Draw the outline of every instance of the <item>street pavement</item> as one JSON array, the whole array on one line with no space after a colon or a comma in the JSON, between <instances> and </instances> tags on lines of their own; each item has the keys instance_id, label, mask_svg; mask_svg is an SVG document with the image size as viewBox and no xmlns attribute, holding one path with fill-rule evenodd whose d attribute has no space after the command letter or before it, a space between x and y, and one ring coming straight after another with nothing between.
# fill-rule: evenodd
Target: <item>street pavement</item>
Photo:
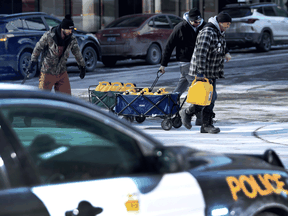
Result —
<instances>
[{"instance_id":1,"label":"street pavement","mask_svg":"<svg viewBox=\"0 0 288 216\"><path fill-rule=\"evenodd\" d=\"M157 117L153 118L149 117L142 123L138 123L134 121L131 125L136 127L159 140L166 145L184 145L203 150L221 153L259 154L263 154L268 149L274 149L288 169L288 109L286 95L287 92L283 90L283 85L267 85L263 86L263 83L245 83L245 86L239 85L233 87L219 84L217 86L218 98L214 110L216 116L214 125L221 129L220 134L204 134L200 133L200 126L195 126L195 116L192 122L193 127L189 130L183 126L177 129L173 128L168 131L163 130L161 126L162 119ZM88 89L72 89L72 95L88 101ZM181 96L181 102L186 95L187 92ZM275 90L277 93L277 97L275 100ZM185 103L184 108L190 104ZM173 91L169 87L167 91Z\"/></svg>"}]
</instances>

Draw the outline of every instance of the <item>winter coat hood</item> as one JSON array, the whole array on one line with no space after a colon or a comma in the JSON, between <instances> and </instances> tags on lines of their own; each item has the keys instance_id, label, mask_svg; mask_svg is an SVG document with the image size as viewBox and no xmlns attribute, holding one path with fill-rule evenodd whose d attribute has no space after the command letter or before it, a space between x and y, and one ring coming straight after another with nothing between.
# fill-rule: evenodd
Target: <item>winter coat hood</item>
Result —
<instances>
[{"instance_id":1,"label":"winter coat hood","mask_svg":"<svg viewBox=\"0 0 288 216\"><path fill-rule=\"evenodd\" d=\"M212 23L215 27L216 26L222 36L225 36L225 32L222 32L220 28L219 24L216 18L216 16L209 18L208 23Z\"/></svg>"},{"instance_id":2,"label":"winter coat hood","mask_svg":"<svg viewBox=\"0 0 288 216\"><path fill-rule=\"evenodd\" d=\"M199 27L203 24L204 20L202 19L200 24L196 27L193 26L189 21L189 12L187 12L183 14L183 18L192 28L195 32L196 32Z\"/></svg>"}]
</instances>

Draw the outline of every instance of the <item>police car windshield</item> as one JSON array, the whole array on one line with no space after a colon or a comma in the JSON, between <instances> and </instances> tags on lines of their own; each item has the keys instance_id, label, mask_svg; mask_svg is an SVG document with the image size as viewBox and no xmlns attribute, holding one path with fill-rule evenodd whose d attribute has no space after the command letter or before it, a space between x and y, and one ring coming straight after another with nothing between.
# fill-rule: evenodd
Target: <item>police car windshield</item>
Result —
<instances>
[{"instance_id":1,"label":"police car windshield","mask_svg":"<svg viewBox=\"0 0 288 216\"><path fill-rule=\"evenodd\" d=\"M113 22L106 26L106 28L110 28L123 27L138 27L148 18L146 17L124 17L126 18L121 18L117 20L113 21Z\"/></svg>"}]
</instances>

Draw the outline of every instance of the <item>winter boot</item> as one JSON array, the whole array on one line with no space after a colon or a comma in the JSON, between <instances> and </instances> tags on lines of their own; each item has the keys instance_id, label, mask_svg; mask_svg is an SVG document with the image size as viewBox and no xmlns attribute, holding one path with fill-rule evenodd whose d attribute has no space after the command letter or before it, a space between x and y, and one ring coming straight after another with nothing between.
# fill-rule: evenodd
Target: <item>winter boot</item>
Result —
<instances>
[{"instance_id":1,"label":"winter boot","mask_svg":"<svg viewBox=\"0 0 288 216\"><path fill-rule=\"evenodd\" d=\"M187 129L191 129L192 127L191 121L193 116L194 114L195 116L195 107L194 105L190 105L189 107L185 109L181 109L179 113L179 114L181 118L182 123Z\"/></svg>"},{"instance_id":2,"label":"winter boot","mask_svg":"<svg viewBox=\"0 0 288 216\"><path fill-rule=\"evenodd\" d=\"M203 112L198 112L197 114L196 112L196 117L197 117L195 121L195 125L197 126L201 126L202 124L202 117L201 113ZM215 118L215 114L213 111L212 115L212 119ZM213 120L212 123L215 123Z\"/></svg>"},{"instance_id":3,"label":"winter boot","mask_svg":"<svg viewBox=\"0 0 288 216\"><path fill-rule=\"evenodd\" d=\"M201 126L202 124L202 119L201 112L197 112L199 113L196 113L196 117L195 124L197 126Z\"/></svg>"},{"instance_id":4,"label":"winter boot","mask_svg":"<svg viewBox=\"0 0 288 216\"><path fill-rule=\"evenodd\" d=\"M202 133L207 133L216 134L220 132L220 128L216 127L214 127L213 122L213 113L211 113L203 111L202 114L202 125L200 131Z\"/></svg>"}]
</instances>

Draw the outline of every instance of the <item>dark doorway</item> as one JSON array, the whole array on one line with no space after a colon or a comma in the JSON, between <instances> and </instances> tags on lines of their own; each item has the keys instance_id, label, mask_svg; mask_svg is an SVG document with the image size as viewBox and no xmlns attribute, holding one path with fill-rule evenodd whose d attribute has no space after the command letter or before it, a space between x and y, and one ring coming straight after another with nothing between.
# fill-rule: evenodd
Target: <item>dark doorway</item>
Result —
<instances>
[{"instance_id":1,"label":"dark doorway","mask_svg":"<svg viewBox=\"0 0 288 216\"><path fill-rule=\"evenodd\" d=\"M140 13L142 13L142 0L119 0L119 17L126 15Z\"/></svg>"},{"instance_id":2,"label":"dark doorway","mask_svg":"<svg viewBox=\"0 0 288 216\"><path fill-rule=\"evenodd\" d=\"M22 11L22 0L1 0L0 14L6 14L21 13Z\"/></svg>"}]
</instances>

